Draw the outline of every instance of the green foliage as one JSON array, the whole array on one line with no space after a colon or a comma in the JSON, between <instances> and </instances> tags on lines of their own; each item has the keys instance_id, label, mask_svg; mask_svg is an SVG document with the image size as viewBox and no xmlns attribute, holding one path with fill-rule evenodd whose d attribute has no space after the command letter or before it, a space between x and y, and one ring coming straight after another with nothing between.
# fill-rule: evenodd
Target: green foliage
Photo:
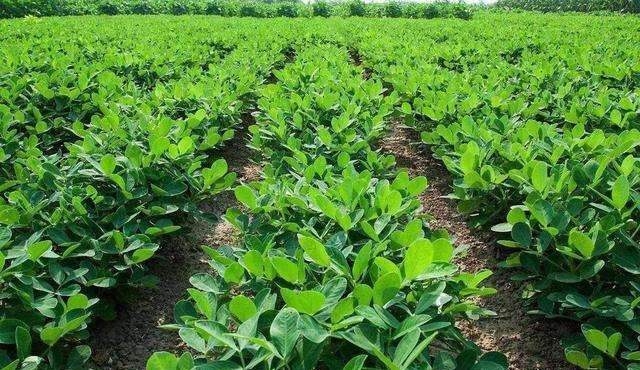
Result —
<instances>
[{"instance_id":1,"label":"green foliage","mask_svg":"<svg viewBox=\"0 0 640 370\"><path fill-rule=\"evenodd\" d=\"M345 16L396 17L406 16L420 19L425 13L424 9L437 9L437 12L429 12L427 18L444 17L455 17L468 20L472 15L472 6L442 2L431 5L403 3L377 4L366 4L359 0L352 0L341 2L331 2L321 1L307 4L297 1L224 0L0 0L0 18L12 18L30 16L94 15L101 14L111 15L130 14L171 14L175 15L194 14L208 14L212 15L266 18L281 17L307 17L314 16L327 17L331 15Z\"/></svg>"},{"instance_id":2,"label":"green foliage","mask_svg":"<svg viewBox=\"0 0 640 370\"><path fill-rule=\"evenodd\" d=\"M397 18L402 17L402 7L400 3L393 1L392 1L385 4L385 16L388 17L393 18Z\"/></svg>"},{"instance_id":3,"label":"green foliage","mask_svg":"<svg viewBox=\"0 0 640 370\"><path fill-rule=\"evenodd\" d=\"M364 16L366 11L364 2L360 0L348 0L341 4L340 5L336 14L343 16Z\"/></svg>"},{"instance_id":4,"label":"green foliage","mask_svg":"<svg viewBox=\"0 0 640 370\"><path fill-rule=\"evenodd\" d=\"M478 226L493 225L493 230L504 235L500 243L511 251L502 266L519 269L514 278L524 284L526 301L533 306L532 313L553 317L569 317L587 325L581 340L566 342L567 360L585 369L637 368L640 357L635 354L640 345L637 338L640 262L639 227L640 209L640 123L638 106L640 66L635 55L639 48L634 38L619 32L619 28L631 30L638 27L637 17L564 16L555 18L527 14L512 16L513 25L502 25L497 33L490 17L465 31L441 24L432 26L399 26L389 31L392 37L364 36L355 45L366 65L392 86L401 99L400 110L421 133L422 139L443 162L454 177L451 198L457 199L460 210L471 215L473 223ZM594 34L591 24L608 21L602 24ZM570 35L565 32L568 24L576 31Z\"/></svg>"},{"instance_id":5,"label":"green foliage","mask_svg":"<svg viewBox=\"0 0 640 370\"><path fill-rule=\"evenodd\" d=\"M347 48L298 42L295 61L274 73L278 81L262 88L256 125L251 127L252 144L264 157L262 180L237 187L234 194L249 214L230 208L225 218L243 234L240 243L215 250L205 247L215 274L209 275L207 287L196 281L187 298L176 306L176 323L164 327L175 330L196 355L193 361L204 368L313 368L335 366L404 369L418 367L437 368L444 363L462 367L507 369L506 359L500 354L482 354L476 346L464 339L454 324L456 317L476 318L491 313L477 306L469 298L491 294L496 291L481 285L491 272L461 273L453 262L454 250L447 232L427 228L422 219L414 217L421 204L417 198L427 187L426 178L410 178L406 171L393 171L394 160L371 149L370 145L384 134L385 120L391 115L398 96L386 93L379 81L361 79L362 69L351 64ZM176 368L177 358L167 357L168 368ZM230 269L241 271L234 279L227 279ZM159 352L150 361L167 356Z\"/></svg>"},{"instance_id":6,"label":"green foliage","mask_svg":"<svg viewBox=\"0 0 640 370\"><path fill-rule=\"evenodd\" d=\"M640 13L640 2L636 0L498 0L495 6L500 8L509 9L518 9L534 11L549 12L591 12L604 11L615 12L636 13Z\"/></svg>"},{"instance_id":7,"label":"green foliage","mask_svg":"<svg viewBox=\"0 0 640 370\"><path fill-rule=\"evenodd\" d=\"M312 5L312 12L313 16L328 17L331 15L331 6L328 2L321 0L313 2L312 1L311 7Z\"/></svg>"},{"instance_id":8,"label":"green foliage","mask_svg":"<svg viewBox=\"0 0 640 370\"><path fill-rule=\"evenodd\" d=\"M494 293L481 283L491 272L461 273L452 261L456 251L447 233L431 229L419 215L418 197L428 183L395 168L395 159L374 149L394 115L403 115L453 175L452 197L477 226L490 226L505 237L499 242L512 251L503 264L516 270L534 314L575 319L582 324L579 336L565 340L566 360L584 369L637 369L640 359L638 339L640 177L637 18L486 13L468 22L435 19L430 21L357 19L260 20L201 17L98 17L6 20L0 27L0 368L81 368L91 350L81 344L95 315L110 316L101 292L125 284L144 287L153 283L142 266L156 254L160 237L177 231L187 217L208 217L196 204L229 187L234 179L218 148L231 138L243 113L253 112L257 122L249 129L250 143L264 158L262 180L234 188L245 211L229 210L226 218L242 233L242 242L215 251L205 247L216 275L196 274L186 298L176 306L174 330L193 350L193 355L156 354L148 360L150 369L189 369L213 363L222 368L240 368L265 361L298 368L337 365L349 368L403 368L411 364L438 369L507 367L501 355L481 353L454 328L455 320L488 313L467 298ZM311 15L310 8L299 4L258 4L212 0L191 4L148 0L129 8L121 2L104 2L106 12L276 16ZM17 1L0 9L8 16L98 13L93 4L77 1L37 3L38 9ZM416 18L453 17L452 7L445 4L401 4L402 16ZM397 16L395 4L365 5L364 16ZM326 16L339 7L330 6L313 8L315 15Z\"/></svg>"},{"instance_id":9,"label":"green foliage","mask_svg":"<svg viewBox=\"0 0 640 370\"><path fill-rule=\"evenodd\" d=\"M256 37L250 46L238 45L241 33L211 40L207 33L193 33L176 44L159 31L168 25L150 21L148 32L136 33L141 21L117 22L118 27L94 19L83 21L80 33L71 20L48 24L20 21L25 28L2 24L2 35L9 35L0 54L0 190L0 369L13 363L25 369L37 362L42 369L78 368L91 355L88 347L76 345L89 336L87 326L96 315L112 316L111 307L101 299L104 291L125 285L140 287L150 286L156 281L145 273L144 264L155 255L160 237L178 231L188 217L210 218L197 204L233 186L236 177L216 151L231 138L251 95L272 66L284 58L285 38ZM111 41L124 33L130 35L116 44Z\"/></svg>"}]
</instances>

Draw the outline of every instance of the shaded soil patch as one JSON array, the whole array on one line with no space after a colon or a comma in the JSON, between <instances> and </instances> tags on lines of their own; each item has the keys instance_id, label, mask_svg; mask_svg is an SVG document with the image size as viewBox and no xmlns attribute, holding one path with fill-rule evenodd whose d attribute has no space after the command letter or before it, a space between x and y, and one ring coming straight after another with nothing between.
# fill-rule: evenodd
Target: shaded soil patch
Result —
<instances>
[{"instance_id":1,"label":"shaded soil patch","mask_svg":"<svg viewBox=\"0 0 640 370\"><path fill-rule=\"evenodd\" d=\"M458 326L468 338L474 341L485 351L499 351L506 354L513 370L566 370L574 368L565 362L560 340L578 329L569 321L553 320L528 315L521 299L521 286L509 279L509 271L498 268L500 249L492 232L472 229L467 225L465 216L458 212L454 201L443 197L450 193L451 178L443 164L429 153L417 150L414 144L420 141L416 131L395 122L388 136L380 144L382 150L395 156L399 167L408 169L412 176L426 176L430 182L427 192L420 197L425 212L432 216L431 227L445 229L452 235L457 245L467 246L466 254L458 257L456 262L464 271L475 272L484 269L491 269L494 273L487 284L499 290L496 295L479 300L481 305L496 312L497 317L473 321L458 322Z\"/></svg>"},{"instance_id":2,"label":"shaded soil patch","mask_svg":"<svg viewBox=\"0 0 640 370\"><path fill-rule=\"evenodd\" d=\"M229 168L229 172L233 172L237 173L239 182L249 182L259 180L262 170L260 164L252 159L256 157L256 153L246 145L250 138L248 127L255 123L255 116L257 112L252 112L243 114L242 119L242 123L239 129L235 134L234 138L232 138L220 152L214 155L223 158L227 161Z\"/></svg>"},{"instance_id":3,"label":"shaded soil patch","mask_svg":"<svg viewBox=\"0 0 640 370\"><path fill-rule=\"evenodd\" d=\"M145 368L146 361L153 352L160 351L180 353L187 349L176 333L162 330L159 325L173 323L173 305L183 297L190 286L189 279L194 273L212 271L205 261L205 257L200 247L204 245L216 247L233 243L237 236L233 227L221 218L228 207L238 207L233 192L229 191L218 195L200 207L218 217L218 221L214 223L199 221L184 226L187 230L180 235L163 240L157 255L148 265L149 273L157 277L159 281L157 287L150 289L140 289L128 295L135 297L116 307L117 318L113 321L96 323L92 330L90 345L93 351L91 368L105 370L139 370ZM244 182L256 180L261 172L261 167L250 160L251 150L244 145L247 138L246 127L253 118L248 114L244 119L243 127L218 155L226 159L229 165L229 171L237 172L239 180Z\"/></svg>"},{"instance_id":4,"label":"shaded soil patch","mask_svg":"<svg viewBox=\"0 0 640 370\"><path fill-rule=\"evenodd\" d=\"M369 80L373 74L373 70L367 66L363 66L363 59L361 55L357 49L353 48L349 48L349 54L351 61L352 64L358 67L362 67L362 78L365 80Z\"/></svg>"}]
</instances>

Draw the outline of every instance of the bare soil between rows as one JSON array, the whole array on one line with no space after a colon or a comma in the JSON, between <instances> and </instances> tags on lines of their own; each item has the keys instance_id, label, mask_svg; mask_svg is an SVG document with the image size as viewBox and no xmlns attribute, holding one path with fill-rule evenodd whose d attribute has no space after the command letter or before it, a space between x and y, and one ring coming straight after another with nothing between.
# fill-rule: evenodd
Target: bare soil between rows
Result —
<instances>
[{"instance_id":1,"label":"bare soil between rows","mask_svg":"<svg viewBox=\"0 0 640 370\"><path fill-rule=\"evenodd\" d=\"M426 176L430 182L427 191L420 199L425 213L432 217L430 223L432 227L445 229L452 235L456 244L468 247L465 254L458 257L456 262L463 271L474 272L484 269L491 269L494 273L487 283L499 291L493 296L478 300L482 306L496 312L498 316L474 321L459 322L458 326L467 337L475 342L485 351L499 351L505 353L513 370L567 370L575 369L566 363L560 339L578 330L572 322L561 320L552 320L527 314L521 298L521 286L509 279L510 272L497 266L500 248L491 232L473 229L466 223L466 218L458 212L454 201L444 197L450 193L452 180L444 165L427 151L418 149L415 144L420 141L415 130L397 123L393 123L389 135L379 144L382 150L395 156L398 167L407 169L412 176Z\"/></svg>"},{"instance_id":2,"label":"bare soil between rows","mask_svg":"<svg viewBox=\"0 0 640 370\"><path fill-rule=\"evenodd\" d=\"M214 197L209 201L201 205L202 209L217 216L218 221L214 223L199 221L184 226L184 230L180 235L163 240L157 255L148 265L149 273L157 277L159 281L156 288L138 290L128 302L119 304L116 308L117 318L113 321L102 321L93 326L90 345L93 352L91 368L102 370L141 370L145 368L147 359L156 351L164 351L180 354L187 350L176 333L163 330L158 326L173 323L173 306L183 297L190 286L189 279L194 273L211 271L205 260L201 245L216 247L233 243L237 238L234 228L222 218L227 208L239 206L232 192L228 191ZM224 147L219 156L227 160L230 172L236 172L240 181L246 182L256 180L261 171L259 166L251 161L251 150L244 145L248 134L243 130Z\"/></svg>"}]
</instances>

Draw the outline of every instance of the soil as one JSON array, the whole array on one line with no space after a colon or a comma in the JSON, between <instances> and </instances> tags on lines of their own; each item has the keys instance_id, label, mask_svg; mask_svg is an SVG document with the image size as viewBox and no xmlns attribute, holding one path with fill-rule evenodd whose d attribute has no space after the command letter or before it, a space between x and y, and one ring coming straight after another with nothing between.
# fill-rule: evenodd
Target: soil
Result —
<instances>
[{"instance_id":1,"label":"soil","mask_svg":"<svg viewBox=\"0 0 640 370\"><path fill-rule=\"evenodd\" d=\"M173 305L186 294L186 289L190 287L189 279L194 273L211 271L200 248L203 245L215 247L234 243L236 236L234 228L221 218L228 207L237 207L238 205L232 192L225 192L202 204L200 208L217 216L218 221L214 223L195 221L190 225L185 226L186 231L180 235L163 240L157 255L148 265L149 273L157 277L158 281L157 287L152 289L142 289L133 292L134 299L127 299L128 303L120 303L116 308L117 320L98 322L93 326L90 345L93 351L91 368L102 370L144 370L147 359L156 351L165 351L178 354L187 350L176 333L159 329L159 325L173 323ZM247 137L246 130L242 130L225 147L219 154L228 161L230 171L236 172L241 183L257 180L261 171L260 166L250 161L251 151L245 144ZM250 116L246 116L244 126L250 121Z\"/></svg>"},{"instance_id":2,"label":"soil","mask_svg":"<svg viewBox=\"0 0 640 370\"><path fill-rule=\"evenodd\" d=\"M416 131L399 123L395 123L390 134L380 142L381 149L394 155L399 168L406 168L412 176L426 176L429 181L428 190L421 198L424 211L432 217L430 223L432 227L446 229L454 238L456 245L467 247L466 253L458 257L456 262L463 271L474 272L484 269L491 269L495 274L488 280L487 285L495 287L498 291L495 295L477 301L484 307L496 312L497 316L476 321L462 321L458 326L467 337L475 342L485 351L499 351L505 353L513 370L554 370L575 369L566 363L560 341L564 337L573 333L577 330L574 324L568 321L554 320L528 315L521 299L521 289L518 284L509 279L510 271L498 268L500 248L492 232L472 229L468 226L465 217L458 212L454 201L443 197L450 193L452 180L442 162L434 158L428 151L420 151L415 145L419 140Z\"/></svg>"}]
</instances>

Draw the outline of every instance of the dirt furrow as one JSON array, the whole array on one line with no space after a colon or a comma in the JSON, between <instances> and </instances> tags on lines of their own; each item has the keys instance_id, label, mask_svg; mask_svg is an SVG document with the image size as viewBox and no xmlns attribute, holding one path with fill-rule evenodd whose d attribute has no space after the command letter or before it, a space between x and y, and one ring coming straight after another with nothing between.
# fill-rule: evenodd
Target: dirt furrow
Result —
<instances>
[{"instance_id":1,"label":"dirt furrow","mask_svg":"<svg viewBox=\"0 0 640 370\"><path fill-rule=\"evenodd\" d=\"M458 257L457 264L465 271L473 272L483 269L489 269L495 272L488 283L499 291L496 295L480 300L483 306L496 312L498 316L477 321L460 322L459 326L468 338L476 342L485 351L499 351L506 354L513 370L554 370L573 369L564 362L563 350L560 345L560 339L576 330L571 323L527 315L520 295L521 289L518 283L509 280L509 271L499 269L497 254L499 250L493 233L469 228L464 217L458 212L454 201L443 197L450 193L451 178L443 164L425 151L419 151L415 144L420 142L416 131L395 121L389 135L380 142L381 149L394 155L400 168L405 168L414 176L426 176L429 181L428 191L420 198L425 211L433 217L430 223L433 227L446 229L455 240L456 244L468 247L465 254Z\"/></svg>"}]
</instances>

